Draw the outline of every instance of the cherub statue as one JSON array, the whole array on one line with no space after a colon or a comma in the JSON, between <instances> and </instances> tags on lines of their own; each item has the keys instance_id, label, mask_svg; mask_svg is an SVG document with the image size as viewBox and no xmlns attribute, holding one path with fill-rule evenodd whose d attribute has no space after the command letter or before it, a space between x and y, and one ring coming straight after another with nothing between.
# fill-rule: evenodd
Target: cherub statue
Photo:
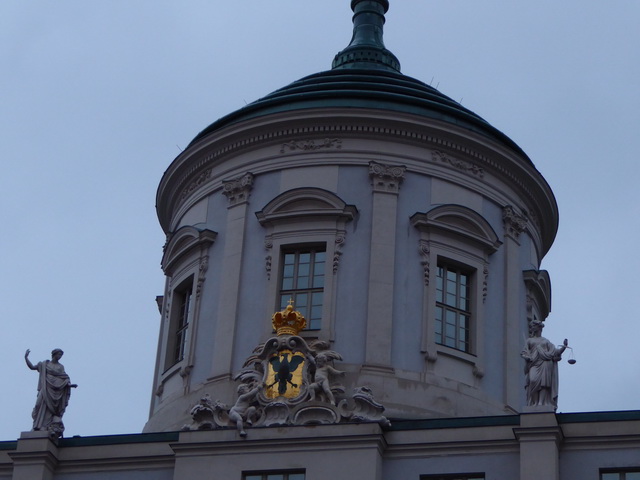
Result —
<instances>
[{"instance_id":1,"label":"cherub statue","mask_svg":"<svg viewBox=\"0 0 640 480\"><path fill-rule=\"evenodd\" d=\"M318 393L323 394L327 401L335 405L335 399L331 390L330 379L330 375L339 375L343 376L344 372L338 370L332 367L329 363L329 358L324 353L320 353L315 357L316 367L314 378L314 382L309 385L310 400L315 400Z\"/></svg>"},{"instance_id":2,"label":"cherub statue","mask_svg":"<svg viewBox=\"0 0 640 480\"><path fill-rule=\"evenodd\" d=\"M244 422L249 425L252 425L257 419L257 409L253 404L262 386L257 382L254 381L250 383L243 383L239 385L237 390L238 394L238 398L234 406L229 411L229 419L233 422L235 422L238 430L241 437L245 437L247 434L244 428Z\"/></svg>"},{"instance_id":3,"label":"cherub statue","mask_svg":"<svg viewBox=\"0 0 640 480\"><path fill-rule=\"evenodd\" d=\"M35 406L32 413L34 431L42 430L47 431L54 437L61 437L64 430L62 418L68 404L71 388L76 388L77 384L72 384L69 377L66 373L64 367L59 361L64 352L56 347L51 353L52 359L39 362L35 365L28 358L30 350L26 350L24 357L28 368L39 372L38 392Z\"/></svg>"}]
</instances>

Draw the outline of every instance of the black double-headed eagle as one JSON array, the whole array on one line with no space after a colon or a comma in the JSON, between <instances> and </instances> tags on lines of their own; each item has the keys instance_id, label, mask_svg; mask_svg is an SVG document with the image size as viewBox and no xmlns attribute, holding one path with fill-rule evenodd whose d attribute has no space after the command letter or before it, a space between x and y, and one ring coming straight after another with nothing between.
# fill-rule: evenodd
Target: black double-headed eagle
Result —
<instances>
[{"instance_id":1,"label":"black double-headed eagle","mask_svg":"<svg viewBox=\"0 0 640 480\"><path fill-rule=\"evenodd\" d=\"M287 388L287 384L291 384L294 388L299 385L292 383L293 373L299 366L304 361L304 357L295 355L289 360L289 353L284 353L281 358L277 356L272 357L269 361L273 369L274 373L273 383L267 387L271 387L277 383L278 385L278 391L279 395L285 395Z\"/></svg>"}]
</instances>

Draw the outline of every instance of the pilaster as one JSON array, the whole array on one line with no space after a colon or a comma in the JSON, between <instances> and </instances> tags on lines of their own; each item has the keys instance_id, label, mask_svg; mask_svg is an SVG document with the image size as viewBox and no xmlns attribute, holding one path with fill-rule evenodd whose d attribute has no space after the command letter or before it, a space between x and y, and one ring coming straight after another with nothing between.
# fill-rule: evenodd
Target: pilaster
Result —
<instances>
[{"instance_id":1,"label":"pilaster","mask_svg":"<svg viewBox=\"0 0 640 480\"><path fill-rule=\"evenodd\" d=\"M56 467L58 463L58 452L56 440L51 438L47 431L32 431L28 432L22 432L15 451L8 454L13 461L13 480L53 480Z\"/></svg>"},{"instance_id":2,"label":"pilaster","mask_svg":"<svg viewBox=\"0 0 640 480\"><path fill-rule=\"evenodd\" d=\"M225 241L223 259L221 267L221 276L224 280L221 284L221 288L217 314L217 320L215 334L216 347L213 352L212 379L225 378L231 375L232 367L231 366L237 319L242 263L242 257L248 201L253 184L253 176L250 172L229 181L223 181L223 193L229 200L227 220L225 231Z\"/></svg>"},{"instance_id":3,"label":"pilaster","mask_svg":"<svg viewBox=\"0 0 640 480\"><path fill-rule=\"evenodd\" d=\"M406 166L389 166L370 161L369 172L372 182L372 214L371 247L369 270L365 367L383 367L391 369L391 353L394 287L394 274L396 239L396 223L399 186L403 179Z\"/></svg>"},{"instance_id":4,"label":"pilaster","mask_svg":"<svg viewBox=\"0 0 640 480\"><path fill-rule=\"evenodd\" d=\"M563 438L562 431L557 422L555 414L551 413L534 413L520 414L520 428L514 428L514 433L520 444L520 480L559 480L559 446Z\"/></svg>"},{"instance_id":5,"label":"pilaster","mask_svg":"<svg viewBox=\"0 0 640 480\"><path fill-rule=\"evenodd\" d=\"M503 209L505 274L504 301L505 323L505 354L504 403L515 411L519 411L521 406L521 399L520 382L516 381L522 374L522 361L520 355L523 341L520 328L522 315L521 310L521 300L524 296L523 292L522 271L520 261L520 234L525 230L527 223L526 217L519 215L512 206L507 206Z\"/></svg>"}]
</instances>

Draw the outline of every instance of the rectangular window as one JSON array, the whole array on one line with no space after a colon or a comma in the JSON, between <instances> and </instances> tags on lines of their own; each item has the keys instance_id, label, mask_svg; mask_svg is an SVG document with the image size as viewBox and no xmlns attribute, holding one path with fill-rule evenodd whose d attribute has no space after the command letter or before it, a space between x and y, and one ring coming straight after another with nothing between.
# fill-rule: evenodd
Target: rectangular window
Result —
<instances>
[{"instance_id":1,"label":"rectangular window","mask_svg":"<svg viewBox=\"0 0 640 480\"><path fill-rule=\"evenodd\" d=\"M435 324L436 333L435 338L436 343L470 353L470 329L471 313L470 308L471 274L457 266L439 263L437 268L436 291Z\"/></svg>"},{"instance_id":2,"label":"rectangular window","mask_svg":"<svg viewBox=\"0 0 640 480\"><path fill-rule=\"evenodd\" d=\"M283 310L291 299L294 304L295 310L299 311L305 318L307 322L307 328L312 330L321 328L324 289L326 254L324 247L304 248L283 251L279 300L279 308Z\"/></svg>"},{"instance_id":3,"label":"rectangular window","mask_svg":"<svg viewBox=\"0 0 640 480\"><path fill-rule=\"evenodd\" d=\"M424 475L420 476L420 480L485 480L485 474L465 474L459 475L461 474L447 475Z\"/></svg>"},{"instance_id":4,"label":"rectangular window","mask_svg":"<svg viewBox=\"0 0 640 480\"><path fill-rule=\"evenodd\" d=\"M633 469L613 471L605 471L601 470L600 475L600 480L640 480L640 468L636 468L638 469Z\"/></svg>"},{"instance_id":5,"label":"rectangular window","mask_svg":"<svg viewBox=\"0 0 640 480\"><path fill-rule=\"evenodd\" d=\"M170 317L170 323L168 335L168 344L165 369L179 362L184 358L185 352L187 330L189 323L189 315L191 306L192 294L192 280L190 280L174 290L172 297L172 301Z\"/></svg>"},{"instance_id":6,"label":"rectangular window","mask_svg":"<svg viewBox=\"0 0 640 480\"><path fill-rule=\"evenodd\" d=\"M243 474L243 480L305 480L305 472L298 470L296 471L288 471L272 472L262 473L256 472Z\"/></svg>"}]
</instances>

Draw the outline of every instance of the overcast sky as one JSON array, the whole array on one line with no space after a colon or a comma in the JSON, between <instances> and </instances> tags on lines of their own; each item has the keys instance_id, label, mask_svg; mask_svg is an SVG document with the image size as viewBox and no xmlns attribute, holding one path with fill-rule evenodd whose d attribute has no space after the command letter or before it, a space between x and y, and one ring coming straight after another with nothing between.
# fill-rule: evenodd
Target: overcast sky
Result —
<instances>
[{"instance_id":1,"label":"overcast sky","mask_svg":"<svg viewBox=\"0 0 640 480\"><path fill-rule=\"evenodd\" d=\"M240 0L228 1L164 0L1 0L0 5L0 228L0 360L4 373L0 407L0 440L14 440L31 427L31 410L35 402L37 374L27 369L22 356L29 347L33 363L48 358L54 346L66 350L62 362L79 388L74 391L65 417L66 437L140 432L147 418L159 324L155 296L163 293L164 278L159 266L164 238L155 216L155 191L164 169L198 132L216 119L303 76L330 68L333 56L348 44L352 32L349 0ZM567 337L578 361L574 367L562 362L559 412L640 409L640 315L638 311L640 214L637 197L640 178L640 4L637 0L508 2L495 0L392 0L385 30L385 45L400 59L403 73L425 81L477 113L520 144L553 188L560 208L560 227L556 242L543 262L553 281L552 311L543 334L557 344Z\"/></svg>"}]
</instances>

